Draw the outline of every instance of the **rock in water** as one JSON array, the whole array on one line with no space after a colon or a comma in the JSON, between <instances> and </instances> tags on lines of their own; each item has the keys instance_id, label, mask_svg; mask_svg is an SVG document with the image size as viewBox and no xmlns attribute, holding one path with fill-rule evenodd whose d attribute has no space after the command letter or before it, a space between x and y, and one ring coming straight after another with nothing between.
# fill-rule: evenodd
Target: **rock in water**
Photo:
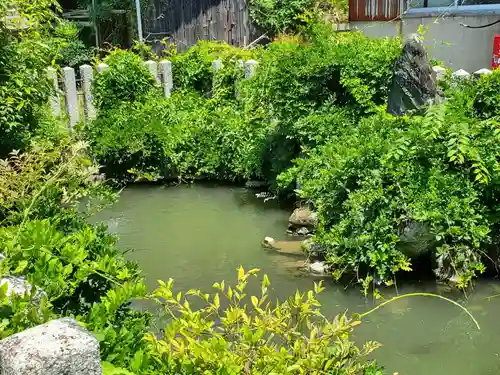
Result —
<instances>
[{"instance_id":1,"label":"rock in water","mask_svg":"<svg viewBox=\"0 0 500 375\"><path fill-rule=\"evenodd\" d=\"M9 337L0 341L0 375L102 375L99 347L99 343L93 335L74 320L69 318L63 318L35 327Z\"/></svg>"},{"instance_id":2,"label":"rock in water","mask_svg":"<svg viewBox=\"0 0 500 375\"><path fill-rule=\"evenodd\" d=\"M317 213L313 211L307 207L302 207L294 210L289 219L289 225L295 228L307 227L312 229L316 227L317 221Z\"/></svg>"},{"instance_id":3,"label":"rock in water","mask_svg":"<svg viewBox=\"0 0 500 375\"><path fill-rule=\"evenodd\" d=\"M318 261L316 261L310 264L309 265L309 269L312 273L317 274L327 274L328 272L328 265L324 262Z\"/></svg>"},{"instance_id":4,"label":"rock in water","mask_svg":"<svg viewBox=\"0 0 500 375\"><path fill-rule=\"evenodd\" d=\"M398 117L406 114L410 111L418 112L422 110L424 105L433 103L437 96L436 80L435 73L429 62L427 53L420 38L416 34L412 34L405 40L402 53L395 63L391 88L389 94L387 112Z\"/></svg>"}]
</instances>

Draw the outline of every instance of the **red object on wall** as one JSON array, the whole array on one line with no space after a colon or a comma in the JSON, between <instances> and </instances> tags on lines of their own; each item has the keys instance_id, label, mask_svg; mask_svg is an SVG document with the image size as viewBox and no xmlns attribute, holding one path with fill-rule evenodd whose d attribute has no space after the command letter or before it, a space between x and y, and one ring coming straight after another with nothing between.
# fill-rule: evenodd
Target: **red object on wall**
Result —
<instances>
[{"instance_id":1,"label":"red object on wall","mask_svg":"<svg viewBox=\"0 0 500 375\"><path fill-rule=\"evenodd\" d=\"M500 35L495 35L494 38L493 46L492 65L492 69L495 69L499 67L500 65Z\"/></svg>"}]
</instances>

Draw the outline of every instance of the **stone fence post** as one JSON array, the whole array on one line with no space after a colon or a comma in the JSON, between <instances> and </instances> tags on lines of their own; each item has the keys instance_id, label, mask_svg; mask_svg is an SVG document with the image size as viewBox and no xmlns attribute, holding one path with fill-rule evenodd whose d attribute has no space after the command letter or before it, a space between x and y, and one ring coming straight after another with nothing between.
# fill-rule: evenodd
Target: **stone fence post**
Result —
<instances>
[{"instance_id":1,"label":"stone fence post","mask_svg":"<svg viewBox=\"0 0 500 375\"><path fill-rule=\"evenodd\" d=\"M165 97L169 98L171 95L173 88L172 64L171 61L165 60L164 60L159 63L161 77L163 85L164 93Z\"/></svg>"},{"instance_id":2,"label":"stone fence post","mask_svg":"<svg viewBox=\"0 0 500 375\"><path fill-rule=\"evenodd\" d=\"M161 83L160 82L158 74L158 66L156 62L151 60L149 60L144 63L147 68L151 74L152 74L155 79L157 84Z\"/></svg>"},{"instance_id":3,"label":"stone fence post","mask_svg":"<svg viewBox=\"0 0 500 375\"><path fill-rule=\"evenodd\" d=\"M66 67L61 70L63 70L63 79L64 89L66 104L66 109L69 119L69 130L72 130L73 126L79 122L80 118L78 104L78 100L76 86L76 80L74 68Z\"/></svg>"},{"instance_id":4,"label":"stone fence post","mask_svg":"<svg viewBox=\"0 0 500 375\"><path fill-rule=\"evenodd\" d=\"M61 115L61 105L60 101L59 88L57 71L53 67L49 67L48 69L47 67L47 74L48 78L51 82L54 89L54 92L50 99L50 107L51 105L53 115L57 117Z\"/></svg>"},{"instance_id":5,"label":"stone fence post","mask_svg":"<svg viewBox=\"0 0 500 375\"><path fill-rule=\"evenodd\" d=\"M96 111L94 106L92 102L93 98L92 97L93 73L93 68L89 65L81 65L80 68L80 73L82 81L82 87L84 98L84 105L85 117L86 121L92 120L96 118Z\"/></svg>"}]
</instances>

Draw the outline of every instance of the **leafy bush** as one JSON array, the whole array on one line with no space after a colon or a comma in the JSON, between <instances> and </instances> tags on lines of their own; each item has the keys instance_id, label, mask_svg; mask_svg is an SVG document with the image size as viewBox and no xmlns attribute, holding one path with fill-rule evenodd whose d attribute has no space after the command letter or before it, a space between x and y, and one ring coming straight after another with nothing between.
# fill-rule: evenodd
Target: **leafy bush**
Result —
<instances>
[{"instance_id":1,"label":"leafy bush","mask_svg":"<svg viewBox=\"0 0 500 375\"><path fill-rule=\"evenodd\" d=\"M224 108L217 105L218 101L206 100L193 93L176 93L169 99L160 99L152 98L144 103L136 103L131 111L130 105L125 104L108 112L85 128L86 137L90 141L93 155L101 163L105 165L104 169L108 176L119 181L131 179L133 173L140 176L147 174L165 178L191 178L199 176L232 180L247 177L258 176L260 172L260 144L265 141L267 131L266 124L260 122L257 114L246 114L231 106Z\"/></svg>"},{"instance_id":2,"label":"leafy bush","mask_svg":"<svg viewBox=\"0 0 500 375\"><path fill-rule=\"evenodd\" d=\"M250 11L250 15L255 24L264 30L271 33L276 34L296 31L300 20L299 16L304 13L312 7L315 2L312 0L251 0L249 9Z\"/></svg>"},{"instance_id":3,"label":"leafy bush","mask_svg":"<svg viewBox=\"0 0 500 375\"><path fill-rule=\"evenodd\" d=\"M88 48L79 38L79 29L74 23L67 21L60 21L56 26L54 31L57 36L66 40L65 45L59 50L57 62L60 66L69 66L77 69L84 64L89 64L94 56L94 48Z\"/></svg>"},{"instance_id":4,"label":"leafy bush","mask_svg":"<svg viewBox=\"0 0 500 375\"><path fill-rule=\"evenodd\" d=\"M27 148L32 134L40 130L40 118L46 116L45 110L52 88L47 76L45 69L51 65L59 50L66 41L54 35L51 24L56 19L54 11L58 9L57 2L50 0L37 0L33 2L21 0L16 1L4 2L0 5L0 157L6 157L14 148L19 150ZM12 7L16 10L20 17L11 21L6 17ZM19 23L21 19L25 19L25 23ZM20 25L30 25L26 29Z\"/></svg>"},{"instance_id":5,"label":"leafy bush","mask_svg":"<svg viewBox=\"0 0 500 375\"><path fill-rule=\"evenodd\" d=\"M94 200L106 203L114 196L102 183L92 182L91 178L96 169L85 156L85 147L80 142L69 146L35 148L31 152L15 155L0 163L0 188L2 198L0 204L4 226L0 227L1 252L5 257L0 266L0 274L25 278L33 286L31 295L21 296L10 303L2 293L0 314L4 323L0 328L0 338L61 316L74 316L97 334L101 341L101 351L103 358L118 365L128 364L132 359L131 352L143 346L141 339L149 326L150 314L132 311L128 306L131 299L145 295L145 288L136 265L125 260L116 246L117 239L106 232L104 227L88 225L86 219L97 207ZM83 211L80 203L81 199L87 199L89 205ZM42 290L44 295L36 296Z\"/></svg>"},{"instance_id":6,"label":"leafy bush","mask_svg":"<svg viewBox=\"0 0 500 375\"><path fill-rule=\"evenodd\" d=\"M498 70L494 70L492 74L481 77L475 89L475 97L473 102L474 114L482 118L488 118L500 115L500 93L497 91L500 86L500 74Z\"/></svg>"},{"instance_id":7,"label":"leafy bush","mask_svg":"<svg viewBox=\"0 0 500 375\"><path fill-rule=\"evenodd\" d=\"M152 346L151 356L154 364L159 367L161 373L274 374L288 374L293 372L343 374L375 374L378 370L372 361L367 361L365 357L379 346L376 342L368 342L358 349L350 339L351 332L360 322L341 315L332 320L326 318L320 313L317 295L325 288L316 283L313 291L295 294L282 302L271 303L268 293L270 282L266 275L261 282L261 296L250 296L251 306L246 303L247 298L246 289L251 277L258 273L256 269L246 272L240 267L237 286L226 286L224 282L214 284L215 294L209 295L197 290L191 290L186 295L173 293L173 280L167 283L161 282L153 296L170 321L159 337L150 333L147 338ZM204 305L196 310L190 307L199 301Z\"/></svg>"},{"instance_id":8,"label":"leafy bush","mask_svg":"<svg viewBox=\"0 0 500 375\"><path fill-rule=\"evenodd\" d=\"M154 90L156 81L144 64L141 58L133 53L121 50L114 50L102 61L110 67L96 77L94 83L93 90L94 102L99 109L104 111L117 106L124 102L129 103L144 101L147 96Z\"/></svg>"},{"instance_id":9,"label":"leafy bush","mask_svg":"<svg viewBox=\"0 0 500 375\"><path fill-rule=\"evenodd\" d=\"M348 113L345 121L349 122L371 113L386 100L391 76L391 68L400 50L399 40L382 39L376 40L366 38L360 33L334 34L322 25L312 25L310 42L295 38L285 38L277 41L264 50L259 58L259 72L253 79L243 84L241 90L241 98L248 111L261 111L267 121L275 121L276 131L269 140L264 159L268 162L264 169L264 174L269 181L273 182L276 176L291 166L291 161L299 156L302 147L311 145L301 143L308 137L317 137L316 129L311 128L311 133L299 135L295 128L304 124L304 119L317 111L322 112L341 107L343 112ZM324 129L327 134L328 124Z\"/></svg>"},{"instance_id":10,"label":"leafy bush","mask_svg":"<svg viewBox=\"0 0 500 375\"><path fill-rule=\"evenodd\" d=\"M316 241L323 246L324 254L328 261L342 268L356 270L365 267L382 279L389 282L398 270L411 270L411 259L422 255L448 260L451 275L459 276L459 286L465 287L475 274L485 270L483 262L489 258L482 251L491 241L491 235L496 227L496 221L491 219L496 211L492 198L498 194L496 187L499 151L497 137L499 131L497 121L471 119L450 110L444 104L430 109L425 118L392 118L386 115L377 115L360 122L359 127L345 128L324 145L311 151L306 159L298 160L294 168L281 176L283 185L288 185L295 177L300 187L299 194L315 203L320 219ZM418 225L429 233L432 240L429 247L422 249L423 254L412 254L405 251L403 238L410 229Z\"/></svg>"},{"instance_id":11,"label":"leafy bush","mask_svg":"<svg viewBox=\"0 0 500 375\"><path fill-rule=\"evenodd\" d=\"M227 96L234 93L234 81L238 74L238 62L241 60L248 60L255 57L255 52L234 47L222 42L203 41L199 40L197 44L184 53L180 54L176 53L170 58L173 64L173 70L174 88L181 90L193 90L203 94L208 94L212 92L212 85L214 81L214 72L212 66L213 61L220 60L224 67L218 72L217 77L219 80L219 89L228 90Z\"/></svg>"}]
</instances>

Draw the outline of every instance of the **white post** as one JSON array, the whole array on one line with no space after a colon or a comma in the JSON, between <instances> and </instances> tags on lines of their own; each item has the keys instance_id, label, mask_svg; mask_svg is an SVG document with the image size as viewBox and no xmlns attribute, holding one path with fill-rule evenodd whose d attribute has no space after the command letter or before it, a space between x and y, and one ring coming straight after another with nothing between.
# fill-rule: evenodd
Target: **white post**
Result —
<instances>
[{"instance_id":1,"label":"white post","mask_svg":"<svg viewBox=\"0 0 500 375\"><path fill-rule=\"evenodd\" d=\"M157 62L150 60L144 63L147 68L149 71L154 77L157 82L158 83L159 83L158 70Z\"/></svg>"},{"instance_id":2,"label":"white post","mask_svg":"<svg viewBox=\"0 0 500 375\"><path fill-rule=\"evenodd\" d=\"M84 102L85 114L86 120L92 120L96 118L96 111L93 105L92 100L92 93L91 93L93 81L93 68L88 65L81 65L80 68L80 73L82 80L82 86L84 97Z\"/></svg>"},{"instance_id":3,"label":"white post","mask_svg":"<svg viewBox=\"0 0 500 375\"><path fill-rule=\"evenodd\" d=\"M109 66L107 64L101 63L99 64L98 64L97 68L97 72L100 73L101 73L109 69Z\"/></svg>"},{"instance_id":4,"label":"white post","mask_svg":"<svg viewBox=\"0 0 500 375\"><path fill-rule=\"evenodd\" d=\"M247 60L245 64L245 79L249 79L255 75L257 68L259 63L257 61L253 60Z\"/></svg>"},{"instance_id":5,"label":"white post","mask_svg":"<svg viewBox=\"0 0 500 375\"><path fill-rule=\"evenodd\" d=\"M55 69L51 67L47 68L47 75L49 79L52 83L54 89L54 93L51 97L50 99L50 103L52 110L53 115L57 117L58 116L60 116L61 112L61 106L59 92L58 78L56 69Z\"/></svg>"},{"instance_id":6,"label":"white post","mask_svg":"<svg viewBox=\"0 0 500 375\"><path fill-rule=\"evenodd\" d=\"M67 113L69 117L69 129L71 130L75 124L79 123L79 113L75 73L74 69L70 67L66 67L62 69L63 71L63 79Z\"/></svg>"},{"instance_id":7,"label":"white post","mask_svg":"<svg viewBox=\"0 0 500 375\"><path fill-rule=\"evenodd\" d=\"M216 90L216 78L217 72L223 68L223 62L220 60L214 60L212 63L213 76L212 89L212 97Z\"/></svg>"},{"instance_id":8,"label":"white post","mask_svg":"<svg viewBox=\"0 0 500 375\"><path fill-rule=\"evenodd\" d=\"M236 73L237 71L236 77L235 84L234 82L235 88L235 96L238 98L240 95L240 93L238 89L239 83L240 73L243 72L244 74L245 70L245 61L243 60L238 60L236 64Z\"/></svg>"},{"instance_id":9,"label":"white post","mask_svg":"<svg viewBox=\"0 0 500 375\"><path fill-rule=\"evenodd\" d=\"M143 44L143 40L142 21L140 4L140 0L136 0L135 2L136 8L137 24L138 32L138 36L139 44L141 45Z\"/></svg>"},{"instance_id":10,"label":"white post","mask_svg":"<svg viewBox=\"0 0 500 375\"><path fill-rule=\"evenodd\" d=\"M159 63L161 75L163 83L164 93L165 97L170 97L173 89L172 63L168 60L164 60Z\"/></svg>"}]
</instances>

